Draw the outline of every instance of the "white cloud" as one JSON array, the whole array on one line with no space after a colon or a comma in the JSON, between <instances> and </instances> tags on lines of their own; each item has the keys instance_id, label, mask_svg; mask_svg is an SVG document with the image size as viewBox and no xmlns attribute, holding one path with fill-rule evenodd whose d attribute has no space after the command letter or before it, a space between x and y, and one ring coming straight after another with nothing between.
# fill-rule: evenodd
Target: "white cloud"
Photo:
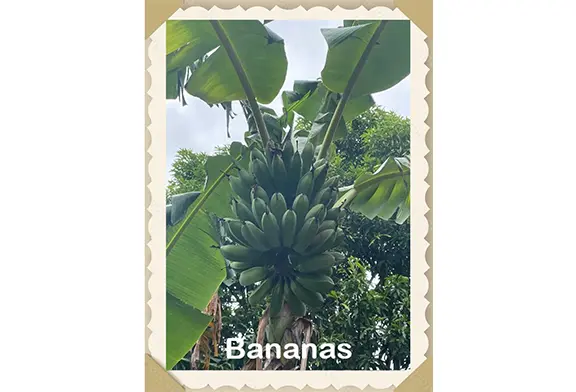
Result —
<instances>
[{"instance_id":1,"label":"white cloud","mask_svg":"<svg viewBox=\"0 0 576 392\"><path fill-rule=\"evenodd\" d=\"M167 101L167 173L178 149L187 148L197 152L213 152L216 146L227 144L233 141L241 141L246 130L246 123L240 106L236 104L233 108L238 116L230 122L230 139L226 134L226 116L223 109L215 106L211 108L201 100L188 95L186 98L188 105L184 107L177 101ZM318 78L324 65L327 51L327 45L319 29L341 26L341 21L309 21L279 20L271 23L269 27L284 39L288 63L288 68L286 80L281 90L292 90L294 80L303 79L313 80ZM391 110L408 117L410 113L409 104L409 77L397 85L386 91L374 95L376 103L386 109ZM277 98L269 105L280 114L282 106L280 93Z\"/></svg>"}]
</instances>

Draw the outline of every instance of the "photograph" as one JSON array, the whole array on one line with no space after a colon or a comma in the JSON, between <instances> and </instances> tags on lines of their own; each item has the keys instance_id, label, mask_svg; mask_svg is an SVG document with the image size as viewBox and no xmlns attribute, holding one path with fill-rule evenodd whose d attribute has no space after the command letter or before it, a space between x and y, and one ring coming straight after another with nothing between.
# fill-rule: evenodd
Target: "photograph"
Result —
<instances>
[{"instance_id":1,"label":"photograph","mask_svg":"<svg viewBox=\"0 0 576 392\"><path fill-rule=\"evenodd\" d=\"M165 30L165 214L166 218L165 305L165 370L192 371L294 370L303 371L404 371L412 369L411 352L411 264L411 22L407 20L223 19L167 20Z\"/></svg>"}]
</instances>

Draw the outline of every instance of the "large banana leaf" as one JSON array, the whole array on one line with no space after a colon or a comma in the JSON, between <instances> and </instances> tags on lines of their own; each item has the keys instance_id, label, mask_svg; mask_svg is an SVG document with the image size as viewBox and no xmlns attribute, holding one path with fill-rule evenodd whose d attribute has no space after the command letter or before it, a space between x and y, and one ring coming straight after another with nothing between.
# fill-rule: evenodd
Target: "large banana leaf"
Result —
<instances>
[{"instance_id":1,"label":"large banana leaf","mask_svg":"<svg viewBox=\"0 0 576 392\"><path fill-rule=\"evenodd\" d=\"M201 192L187 192L189 193L180 194L172 196L171 200L171 204L166 206L166 221L167 229L172 228L180 222L185 216L188 209L193 202L200 196Z\"/></svg>"},{"instance_id":2,"label":"large banana leaf","mask_svg":"<svg viewBox=\"0 0 576 392\"><path fill-rule=\"evenodd\" d=\"M246 148L237 142L233 142L230 148L230 155L208 157L206 162L207 180L201 196L196 192L173 196L171 205L167 206L167 248L166 269L167 307L166 319L167 331L167 368L171 369L191 348L209 323L210 318L202 313L216 290L226 277L226 263L218 249L219 237L215 223L215 216L220 217L230 216L231 212L229 208L230 190L226 175L234 169L235 161L240 161L246 153Z\"/></svg>"},{"instance_id":3,"label":"large banana leaf","mask_svg":"<svg viewBox=\"0 0 576 392\"><path fill-rule=\"evenodd\" d=\"M175 297L167 292L166 309L166 369L172 369L184 355L196 342L205 330L212 319L212 317L203 313L197 309L180 301Z\"/></svg>"},{"instance_id":4,"label":"large banana leaf","mask_svg":"<svg viewBox=\"0 0 576 392\"><path fill-rule=\"evenodd\" d=\"M326 87L321 81L301 80L294 81L294 91L284 91L283 94L285 111L292 110L308 120L313 122L316 117L318 112L326 98L328 91ZM375 104L374 100L371 95L365 95L348 101L345 107L343 115L346 122L350 121L371 107Z\"/></svg>"},{"instance_id":5,"label":"large banana leaf","mask_svg":"<svg viewBox=\"0 0 576 392\"><path fill-rule=\"evenodd\" d=\"M289 116L292 111L298 113L307 120L312 121L312 127L309 133L305 135L304 132L298 132L297 136L308 136L310 141L316 145L321 143L327 131L328 127L340 98L340 94L330 92L321 81L297 80L294 84L294 91L287 91L283 92L284 116ZM371 95L365 95L350 100L345 107L343 115L345 121L340 121L337 129L334 135L334 141L343 137L347 134L346 122L350 121L374 105L374 101Z\"/></svg>"},{"instance_id":6,"label":"large banana leaf","mask_svg":"<svg viewBox=\"0 0 576 392\"><path fill-rule=\"evenodd\" d=\"M384 26L369 54L358 78L352 89L351 98L386 90L398 83L410 73L410 22L406 20L391 20L387 21L358 21L345 23L346 27L322 29L323 34L329 47L325 66L322 72L322 81L331 91L343 93L371 38L377 33L379 24L384 22Z\"/></svg>"},{"instance_id":7,"label":"large banana leaf","mask_svg":"<svg viewBox=\"0 0 576 392\"><path fill-rule=\"evenodd\" d=\"M246 93L240 81L238 74L211 23L218 23L239 60L257 100L263 103L270 103L277 95L284 82L287 69L287 62L283 39L258 20L224 20L220 21L196 20L167 21L167 78L169 97L179 96L173 92L183 85L187 92L211 104L247 99ZM186 75L182 83L178 84L178 73ZM189 73L190 67L195 68Z\"/></svg>"},{"instance_id":8,"label":"large banana leaf","mask_svg":"<svg viewBox=\"0 0 576 392\"><path fill-rule=\"evenodd\" d=\"M387 220L393 218L396 222L400 224L406 221L410 215L410 162L409 158L404 157L402 158L389 158L372 174L364 174L358 177L353 186L340 199L337 204L341 206L348 206L354 211L361 213L371 220L377 216Z\"/></svg>"}]
</instances>

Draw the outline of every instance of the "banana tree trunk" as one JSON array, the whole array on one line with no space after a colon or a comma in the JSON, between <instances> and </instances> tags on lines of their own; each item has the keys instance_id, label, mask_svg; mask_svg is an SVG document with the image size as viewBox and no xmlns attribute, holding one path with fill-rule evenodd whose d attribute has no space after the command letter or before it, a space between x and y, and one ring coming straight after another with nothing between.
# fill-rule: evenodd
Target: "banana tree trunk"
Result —
<instances>
[{"instance_id":1,"label":"banana tree trunk","mask_svg":"<svg viewBox=\"0 0 576 392\"><path fill-rule=\"evenodd\" d=\"M278 316L271 318L269 312L269 307L265 310L259 323L256 342L264 347L266 343L278 343L282 349L289 343L293 343L297 345L300 353L302 352L302 345L305 343L310 343L313 330L313 326L312 321L303 317L295 317L291 312L289 307L285 304ZM300 359L287 359L282 356L278 357L275 350L271 350L271 357L263 360L259 359L249 360L243 368L243 370L306 370L307 360L303 355Z\"/></svg>"}]
</instances>

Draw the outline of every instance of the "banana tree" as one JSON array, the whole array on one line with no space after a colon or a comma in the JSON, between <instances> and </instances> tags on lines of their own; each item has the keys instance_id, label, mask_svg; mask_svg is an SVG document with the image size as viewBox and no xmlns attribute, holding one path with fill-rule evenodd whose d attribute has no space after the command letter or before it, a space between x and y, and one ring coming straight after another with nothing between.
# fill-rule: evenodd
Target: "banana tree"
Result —
<instances>
[{"instance_id":1,"label":"banana tree","mask_svg":"<svg viewBox=\"0 0 576 392\"><path fill-rule=\"evenodd\" d=\"M393 87L410 73L410 29L408 21L345 21L343 27L321 30L329 48L326 63L318 81L295 81L294 91L283 92L284 114L279 118L262 107L277 96L286 76L287 63L283 40L266 25L258 21L169 21L167 28L167 98L180 98L183 103L185 91L211 105L220 104L228 109L230 101L241 101L249 120L244 145L233 143L229 157L211 157L207 162L208 179L203 192L174 197L167 211L167 291L167 365L168 369L191 348L211 319L201 312L226 276L238 276L239 283L252 289L250 303L266 301L268 306L259 323L257 342L301 345L311 341L313 326L307 314L323 304L325 293L332 289L331 268L346 258L331 250L344 238L338 222L348 207L370 217L393 218L400 223L408 219L410 162L408 157L390 157L374 174L362 176L349 186L340 186L337 178L327 178L332 142L346 134L346 123L375 104L371 94ZM306 369L306 360L287 359L278 354L264 360L247 361L245 369ZM293 133L292 124L295 113L313 122L310 133Z\"/></svg>"}]
</instances>

